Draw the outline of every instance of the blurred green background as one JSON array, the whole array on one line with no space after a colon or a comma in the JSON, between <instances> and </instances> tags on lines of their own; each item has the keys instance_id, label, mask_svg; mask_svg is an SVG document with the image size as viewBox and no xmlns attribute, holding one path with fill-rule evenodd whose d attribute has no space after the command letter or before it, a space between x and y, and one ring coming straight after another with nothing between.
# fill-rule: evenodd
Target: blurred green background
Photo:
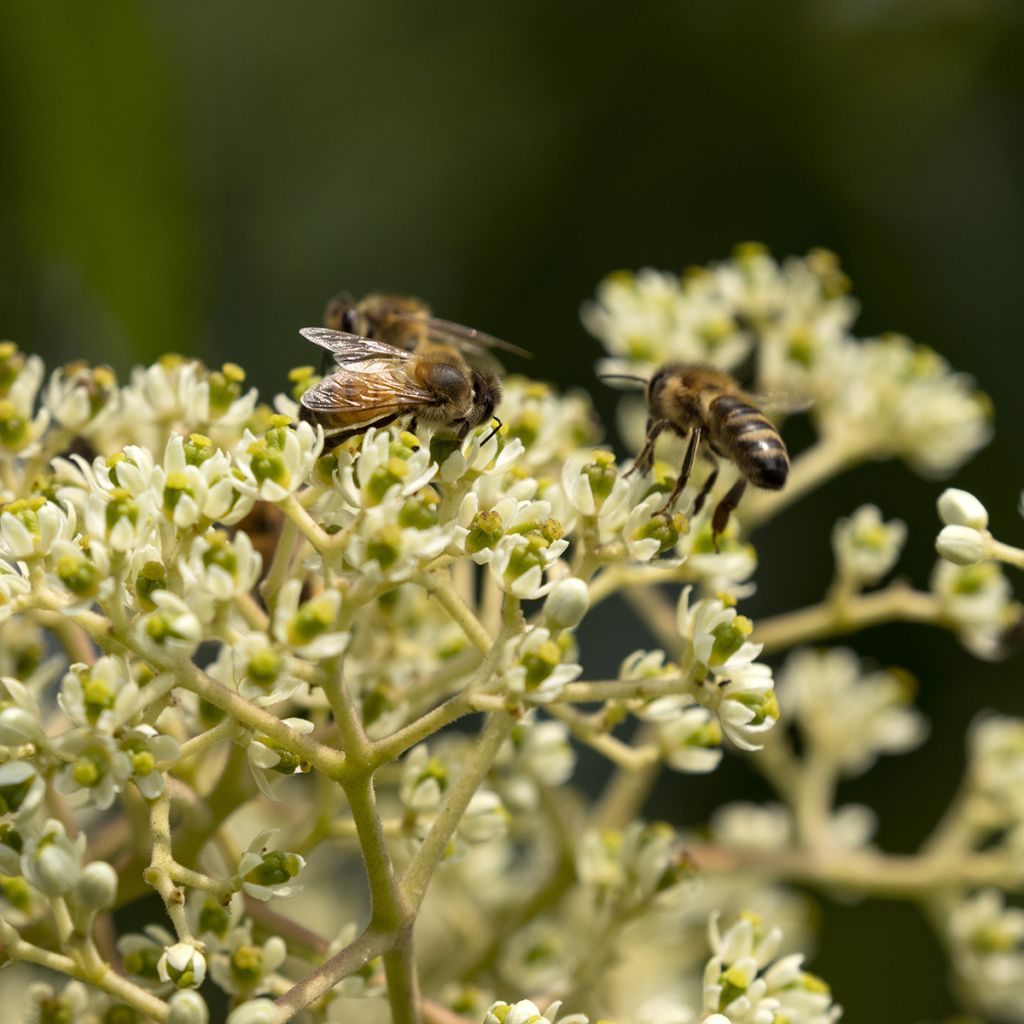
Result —
<instances>
[{"instance_id":1,"label":"blurred green background","mask_svg":"<svg viewBox=\"0 0 1024 1024\"><path fill-rule=\"evenodd\" d=\"M839 252L864 306L858 333L898 329L934 347L979 380L997 405L997 440L957 477L988 503L997 534L1019 544L1024 530L1015 508L1024 478L1020 274L1024 216L1022 6L1012 0L833 0L676 2L471 4L114 2L94 4L37 2L0 6L0 332L55 363L79 357L126 368L168 350L243 363L263 391L281 387L287 368L311 358L295 332L318 321L325 298L343 287L358 295L378 288L421 295L443 316L483 328L533 350L537 375L591 388L606 414L612 406L590 371L599 347L579 327L577 308L608 270L649 265L671 269L724 257L738 240L758 239L782 256L822 244ZM998 665L978 664L946 636L895 626L873 630L853 642L866 657L912 669L935 729L922 752L886 763L842 793L880 808L882 844L911 851L943 808L963 762L963 728L981 706L1024 714L1019 656ZM937 1020L953 1008L937 946L911 910L872 902L859 907L826 901L825 941L812 966L830 981L851 1022ZM761 588L749 607L754 615L816 601L830 575L830 524L867 499L912 524L906 571L924 583L931 564L938 485L917 480L899 465L871 465L801 502L759 537ZM764 792L735 759L710 780L673 777L658 792L657 814L699 822L724 795L753 799ZM610 606L594 616L583 640L588 669L603 675L642 640Z\"/></svg>"}]
</instances>

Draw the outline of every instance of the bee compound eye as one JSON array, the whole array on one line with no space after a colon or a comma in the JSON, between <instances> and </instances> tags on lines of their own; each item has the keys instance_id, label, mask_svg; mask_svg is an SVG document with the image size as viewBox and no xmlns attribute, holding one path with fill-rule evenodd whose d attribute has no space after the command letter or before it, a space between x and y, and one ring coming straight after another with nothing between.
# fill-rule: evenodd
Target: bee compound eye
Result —
<instances>
[{"instance_id":1,"label":"bee compound eye","mask_svg":"<svg viewBox=\"0 0 1024 1024\"><path fill-rule=\"evenodd\" d=\"M358 333L357 329L358 325L358 315L355 308L349 308L342 313L341 320L341 329L348 333Z\"/></svg>"}]
</instances>

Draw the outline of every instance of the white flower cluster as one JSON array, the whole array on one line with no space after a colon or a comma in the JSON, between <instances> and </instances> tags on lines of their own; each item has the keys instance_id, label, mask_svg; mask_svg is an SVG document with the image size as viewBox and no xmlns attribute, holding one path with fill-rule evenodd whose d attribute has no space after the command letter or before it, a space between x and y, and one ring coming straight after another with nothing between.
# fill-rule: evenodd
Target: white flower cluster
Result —
<instances>
[{"instance_id":1,"label":"white flower cluster","mask_svg":"<svg viewBox=\"0 0 1024 1024\"><path fill-rule=\"evenodd\" d=\"M998 563L1024 565L1024 554L993 539L980 501L951 489L938 502L944 525L930 593L884 583L906 542L906 525L865 504L834 527L835 583L822 607L754 624L736 604L752 592L757 556L739 515L720 536L702 516L664 509L678 463L642 474L605 448L587 397L512 376L505 381L500 427L457 433L411 420L368 430L332 448L298 410L313 368L293 370L294 391L262 405L239 367L167 356L119 385L111 369L75 363L46 375L40 359L0 343L0 941L7 955L92 981L28 987L31 1020L167 1019L172 1024L208 1024L200 988L212 982L232 997L231 1024L280 1020L279 996L321 1019L349 1020L352 1000L412 999L422 977L429 1010L497 1024L586 1024L596 1013L639 1024L833 1024L841 1015L824 982L803 970L807 905L772 874L853 890L886 855L871 845L875 815L860 805L832 806L838 780L920 744L927 730L904 672L867 668L850 650L794 651L776 676L763 655L893 613L954 628L974 652L996 656L1022 618ZM671 360L732 370L752 359L759 387L808 404L821 437L798 487L861 459L898 456L926 475L951 471L988 439L987 404L935 354L894 336L860 341L850 333L857 307L835 257L819 250L779 264L759 246L742 246L731 260L679 277L646 271L609 277L583 318L609 351L601 370L645 377ZM1024 743L1018 721L991 715L973 727L959 851L991 874L1024 851ZM959 978L995 1014L1020 993L1020 923L1000 890L948 886L948 936ZM784 803L723 805L698 834L639 819L657 771L712 772L728 746L763 773ZM646 616L661 647L626 655L615 678L587 682L576 633L593 606L624 592ZM172 930L152 924L116 938L117 970L96 921L149 886L161 895ZM609 760L616 774L593 807L567 787L583 747ZM370 883L370 925L362 886L337 885L338 868ZM423 903L415 923L417 964L400 938ZM266 905L287 897L298 910L292 920ZM306 994L301 961L321 971ZM503 992L556 1002L498 1002ZM485 720L479 736L462 727L474 715Z\"/></svg>"},{"instance_id":2,"label":"white flower cluster","mask_svg":"<svg viewBox=\"0 0 1024 1024\"><path fill-rule=\"evenodd\" d=\"M947 475L990 440L990 405L965 376L954 373L936 353L895 334L861 341L850 332L858 307L848 293L849 283L833 254L820 250L778 264L761 245L739 246L732 259L679 276L652 271L613 274L599 286L597 301L583 308L583 321L610 353L599 372L648 377L665 362L706 364L729 371L754 351L757 364L755 390L788 406L809 405L821 437L841 450L849 463L866 458L900 457L924 475Z\"/></svg>"}]
</instances>

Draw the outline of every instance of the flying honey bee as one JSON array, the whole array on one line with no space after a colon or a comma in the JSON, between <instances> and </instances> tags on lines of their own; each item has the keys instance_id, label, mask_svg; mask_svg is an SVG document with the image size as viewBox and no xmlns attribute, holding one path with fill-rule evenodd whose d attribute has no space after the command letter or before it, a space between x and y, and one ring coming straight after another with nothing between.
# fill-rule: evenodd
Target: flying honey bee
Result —
<instances>
[{"instance_id":1,"label":"flying honey bee","mask_svg":"<svg viewBox=\"0 0 1024 1024\"><path fill-rule=\"evenodd\" d=\"M694 513L699 513L718 476L718 456L737 465L740 477L718 503L712 517L712 534L717 550L717 538L724 530L732 512L738 505L748 484L767 490L779 490L785 485L789 469L788 451L776 428L758 407L754 398L743 391L729 375L708 367L672 363L663 366L646 383L646 398L649 412L646 441L629 472L639 469L649 471L653 463L655 441L666 429L688 442L685 454L676 484L661 512L666 512L674 505L688 482L698 451L710 462L713 468L694 501Z\"/></svg>"},{"instance_id":2,"label":"flying honey bee","mask_svg":"<svg viewBox=\"0 0 1024 1024\"><path fill-rule=\"evenodd\" d=\"M490 420L501 397L501 363L487 350L498 348L529 358L527 351L480 331L432 316L428 306L416 298L375 293L356 303L344 293L328 301L324 316L325 328L306 328L301 335L326 349L325 378L305 392L300 400L302 418L322 424L331 447L373 426L383 426L405 415L451 427L460 439L472 428Z\"/></svg>"}]
</instances>

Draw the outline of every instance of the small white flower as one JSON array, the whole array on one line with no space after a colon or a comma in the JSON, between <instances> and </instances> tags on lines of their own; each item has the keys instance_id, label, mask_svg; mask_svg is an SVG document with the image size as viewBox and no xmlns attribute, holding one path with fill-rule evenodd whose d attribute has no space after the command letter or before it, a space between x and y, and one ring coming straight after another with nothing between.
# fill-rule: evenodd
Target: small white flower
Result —
<instances>
[{"instance_id":1,"label":"small white flower","mask_svg":"<svg viewBox=\"0 0 1024 1024\"><path fill-rule=\"evenodd\" d=\"M309 766L288 751L282 749L267 736L250 736L246 749L250 770L260 791L271 800L279 800L278 784L283 776L303 774L309 771ZM306 735L313 731L314 725L311 720L299 718L287 718L282 721L297 732Z\"/></svg>"},{"instance_id":2,"label":"small white flower","mask_svg":"<svg viewBox=\"0 0 1024 1024\"><path fill-rule=\"evenodd\" d=\"M13 760L0 765L0 811L3 815L12 814L16 822L21 823L31 819L41 804L46 792L46 781L35 764L22 760Z\"/></svg>"},{"instance_id":3,"label":"small white flower","mask_svg":"<svg viewBox=\"0 0 1024 1024\"><path fill-rule=\"evenodd\" d=\"M319 661L342 654L349 643L350 633L336 629L342 594L336 589L326 589L317 596L299 604L302 588L302 580L290 579L281 587L275 609L273 631L275 639L299 657L313 661Z\"/></svg>"},{"instance_id":4,"label":"small white flower","mask_svg":"<svg viewBox=\"0 0 1024 1024\"><path fill-rule=\"evenodd\" d=\"M309 473L323 449L323 431L319 426L315 429L306 422L300 422L294 429L275 420L263 436L259 438L247 429L233 452L235 464L241 475L236 482L237 488L254 499L281 502L308 481Z\"/></svg>"},{"instance_id":5,"label":"small white flower","mask_svg":"<svg viewBox=\"0 0 1024 1024\"><path fill-rule=\"evenodd\" d=\"M878 506L864 505L857 509L850 518L839 520L833 531L832 540L839 576L858 585L869 585L879 582L895 565L906 538L906 526L900 519L884 523Z\"/></svg>"},{"instance_id":6,"label":"small white flower","mask_svg":"<svg viewBox=\"0 0 1024 1024\"><path fill-rule=\"evenodd\" d=\"M186 942L178 942L166 948L157 965L158 976L162 982L171 982L177 989L200 988L206 976L206 961L204 956L193 944Z\"/></svg>"},{"instance_id":7,"label":"small white flower","mask_svg":"<svg viewBox=\"0 0 1024 1024\"><path fill-rule=\"evenodd\" d=\"M549 626L554 629L571 629L578 625L584 617L589 607L589 592L586 583L582 580L572 577L558 581L546 598L543 608L543 613Z\"/></svg>"},{"instance_id":8,"label":"small white flower","mask_svg":"<svg viewBox=\"0 0 1024 1024\"><path fill-rule=\"evenodd\" d=\"M157 660L189 658L203 638L203 628L197 616L183 598L165 589L157 589L151 593L150 599L156 606L156 610L136 617L131 626L136 644L149 656Z\"/></svg>"},{"instance_id":9,"label":"small white flower","mask_svg":"<svg viewBox=\"0 0 1024 1024\"><path fill-rule=\"evenodd\" d=\"M543 704L555 699L565 686L579 675L582 669L579 664L562 662L563 652L546 628L534 627L529 629L519 638L505 647L502 654L502 678L506 692L521 697L530 702Z\"/></svg>"},{"instance_id":10,"label":"small white flower","mask_svg":"<svg viewBox=\"0 0 1024 1024\"><path fill-rule=\"evenodd\" d=\"M22 872L26 880L46 896L61 896L72 890L79 880L86 843L86 834L80 833L74 841L68 838L63 824L53 819L48 819L39 835L26 840L21 860Z\"/></svg>"},{"instance_id":11,"label":"small white flower","mask_svg":"<svg viewBox=\"0 0 1024 1024\"><path fill-rule=\"evenodd\" d=\"M925 720L910 702L906 680L885 670L863 674L859 661L853 651L834 649L822 652L805 650L792 653L786 663L779 681L779 698L786 713L799 721L804 737L847 774L855 775L867 770L881 753L904 753L920 745L927 732Z\"/></svg>"},{"instance_id":12,"label":"small white flower","mask_svg":"<svg viewBox=\"0 0 1024 1024\"><path fill-rule=\"evenodd\" d=\"M20 746L27 743L39 743L44 736L39 707L30 690L22 682L12 677L7 676L0 678L9 700L0 699L0 746Z\"/></svg>"},{"instance_id":13,"label":"small white flower","mask_svg":"<svg viewBox=\"0 0 1024 1024\"><path fill-rule=\"evenodd\" d=\"M278 829L268 829L258 833L239 862L236 873L243 880L241 888L250 897L265 902L274 897L288 897L301 891L303 886L291 883L305 865L305 859L297 854L285 851L267 851L265 847L270 838L277 833Z\"/></svg>"},{"instance_id":14,"label":"small white flower","mask_svg":"<svg viewBox=\"0 0 1024 1024\"><path fill-rule=\"evenodd\" d=\"M254 942L249 924L233 929L229 936L226 950L213 955L210 967L211 976L218 986L227 992L248 998L269 990L271 976L283 963L287 954L286 943L278 936L271 936L261 945ZM267 1019L275 1022L279 1017L277 1009L270 1003L275 1015ZM244 1020L260 1020L260 1017L243 1017ZM232 1022L236 1020L237 1009L231 1016ZM239 1009L256 1004L248 1003Z\"/></svg>"}]
</instances>

